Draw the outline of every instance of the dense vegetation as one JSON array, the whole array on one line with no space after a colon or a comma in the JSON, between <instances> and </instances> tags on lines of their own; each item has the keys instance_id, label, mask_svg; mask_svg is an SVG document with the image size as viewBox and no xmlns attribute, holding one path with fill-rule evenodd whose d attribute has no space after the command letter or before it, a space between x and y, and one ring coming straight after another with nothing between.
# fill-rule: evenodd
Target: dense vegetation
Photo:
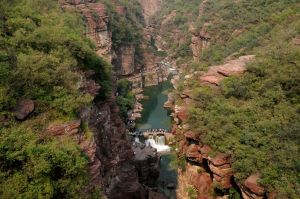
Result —
<instances>
[{"instance_id":1,"label":"dense vegetation","mask_svg":"<svg viewBox=\"0 0 300 199\"><path fill-rule=\"evenodd\" d=\"M74 13L62 11L57 1L53 0L1 0L0 5L0 116L2 120L0 130L0 198L84 198L89 197L85 192L89 177L87 170L88 159L83 153L74 139L64 137L54 138L46 133L44 129L50 124L68 121L76 117L76 112L79 107L91 103L93 99L89 94L80 91L82 76L82 71L86 69L93 69L96 73L96 81L102 86L101 97L103 98L109 94L111 88L109 83L110 67L105 61L95 55L92 45L84 36L82 18ZM12 111L20 98L26 98L34 100L36 108L33 115L23 123L14 119Z\"/></svg>"},{"instance_id":2,"label":"dense vegetation","mask_svg":"<svg viewBox=\"0 0 300 199\"><path fill-rule=\"evenodd\" d=\"M109 23L109 28L112 33L112 43L115 50L123 44L133 44L137 46L141 43L142 39L141 31L142 31L143 24L142 9L137 1L118 0L114 2L107 0L99 0L98 2L104 3L107 9L108 14L110 18ZM124 6L127 11L126 16L123 16L117 13L117 5Z\"/></svg>"},{"instance_id":3,"label":"dense vegetation","mask_svg":"<svg viewBox=\"0 0 300 199\"><path fill-rule=\"evenodd\" d=\"M133 109L135 101L135 97L131 91L131 83L126 79L122 79L117 82L117 97L116 101L120 108L120 113L123 118L127 118L128 116L128 114L127 114L129 110Z\"/></svg>"},{"instance_id":4,"label":"dense vegetation","mask_svg":"<svg viewBox=\"0 0 300 199\"><path fill-rule=\"evenodd\" d=\"M156 27L157 30L161 29L162 31L158 32L165 42L164 46L172 58L178 58L182 59L186 57L191 57L192 53L189 47L191 43L191 34L189 33L189 29L192 24L196 23L195 21L200 13L198 8L201 0L193 0L189 1L179 0L173 1L175 0L164 0L163 3L162 9L153 17L152 22Z\"/></svg>"},{"instance_id":5,"label":"dense vegetation","mask_svg":"<svg viewBox=\"0 0 300 199\"><path fill-rule=\"evenodd\" d=\"M195 97L195 104L190 109L190 126L201 134L203 142L207 143L217 151L231 154L233 161L233 167L237 181L241 182L251 174L260 173L261 177L260 183L270 192L275 190L278 198L299 198L300 194L300 164L299 160L300 130L300 47L293 40L300 35L300 5L298 1L289 0L271 1L232 1L228 0L222 1L213 0L205 2L203 13L196 13L202 0L192 1L198 5L190 8L187 1L171 1L163 9L163 13L155 19L160 23L164 20L164 15L176 10L176 17L167 23L165 33L166 40L172 40L172 34L167 34L178 25L181 34L187 31L187 25L192 23L200 29L205 23L209 25L207 30L212 39L210 47L203 52L201 63L193 63L185 59L189 66L188 74L194 71L205 70L208 66L224 62L227 57L235 58L241 55L252 54L256 55L255 61L249 65L246 73L241 77L231 77L225 79L220 87L216 89L200 85L196 77L193 81L183 82L180 88L191 89ZM191 57L191 53L181 54L179 48L184 48L190 42L187 35L184 40L172 49L177 51L180 58ZM193 19L185 16L198 16Z\"/></svg>"}]
</instances>

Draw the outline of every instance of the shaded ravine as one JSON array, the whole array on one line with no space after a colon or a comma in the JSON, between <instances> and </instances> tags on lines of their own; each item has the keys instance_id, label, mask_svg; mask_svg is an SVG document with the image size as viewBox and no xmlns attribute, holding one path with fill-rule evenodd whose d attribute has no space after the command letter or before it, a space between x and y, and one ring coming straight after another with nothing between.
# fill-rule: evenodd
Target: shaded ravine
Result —
<instances>
[{"instance_id":1,"label":"shaded ravine","mask_svg":"<svg viewBox=\"0 0 300 199\"><path fill-rule=\"evenodd\" d=\"M173 88L169 78L168 81L163 82L158 85L145 88L143 94L148 97L141 102L143 106L142 117L136 121L137 130L156 129L166 129L170 130L171 126L171 122L170 111L166 110L163 106L166 101L167 101L168 97L167 95L169 90ZM160 154L160 173L159 177L157 181L157 186L160 192L164 193L169 199L176 199L176 190L175 188L177 184L177 169L172 166L171 162L175 159L175 155L171 153L169 154Z\"/></svg>"}]
</instances>

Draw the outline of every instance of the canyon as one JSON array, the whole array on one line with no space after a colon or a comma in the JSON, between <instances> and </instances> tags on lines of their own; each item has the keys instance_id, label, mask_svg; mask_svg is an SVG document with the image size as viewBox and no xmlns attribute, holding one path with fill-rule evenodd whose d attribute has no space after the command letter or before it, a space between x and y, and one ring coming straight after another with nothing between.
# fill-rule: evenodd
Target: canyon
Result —
<instances>
[{"instance_id":1,"label":"canyon","mask_svg":"<svg viewBox=\"0 0 300 199\"><path fill-rule=\"evenodd\" d=\"M145 185L152 186L159 175L157 153L148 147L144 148L137 147L132 151L130 144L126 139L126 128L118 115L118 110L113 97L107 102L84 109L85 121L93 128L95 139L89 144L92 148L84 146L92 161L90 166L94 184L102 184L109 199L122 197L131 198L146 198L155 192L150 192L139 184L138 180ZM86 35L95 43L97 54L104 57L113 64L115 73L118 78L125 78L131 82L134 90L140 88L155 85L166 80L168 76L168 67L161 64L162 59L147 50L147 45L154 39L158 40L158 45L163 48L163 39L153 35L156 30L152 28L149 20L160 8L162 2L158 0L150 1L140 0L145 22L143 29L142 58L137 58L137 46L133 44L122 44L117 49L113 48L112 33L108 28L109 20L105 5L91 1L70 1L63 4L64 9L75 9L83 15L87 24ZM173 133L179 137L183 134L185 139L180 142L180 153L185 154L188 162L185 170L179 170L177 194L177 198L181 199L188 198L186 190L193 186L197 191L198 198L211 198L211 193L214 192L213 183L218 185L222 190L228 190L233 188L242 193L243 198L263 198L264 189L257 184L258 175L250 176L244 183L239 185L234 182L234 174L231 168L231 157L221 152L214 157L210 157L211 148L207 145L201 145L201 139L197 133L188 130L186 122L188 116L186 107L193 102L193 98L186 91L178 95L186 104L178 106L172 96L165 106L172 109L175 123ZM203 84L218 86L220 81L229 76L241 74L245 71L245 64L254 59L253 54L229 61L223 65L210 67L206 73L199 76L199 81ZM203 50L208 47L211 37L206 31L208 24L204 24L200 29L190 25L189 31L192 36L190 46L194 61L200 62ZM126 18L128 10L124 7L117 5L116 12ZM163 26L175 15L170 14L161 25L160 32L164 31ZM200 14L204 13L205 0L199 7ZM226 194L222 194L216 198L228 198ZM138 59L143 59L143 66ZM173 38L180 37L176 33ZM135 166L139 174L135 173ZM195 76L199 74L194 71ZM174 28L173 32L178 31ZM193 74L188 77L192 78Z\"/></svg>"},{"instance_id":2,"label":"canyon","mask_svg":"<svg viewBox=\"0 0 300 199\"><path fill-rule=\"evenodd\" d=\"M148 0L60 0L56 2L6 1L0 5L0 42L4 45L0 49L1 80L0 85L0 198L36 197L63 198L146 199L256 199L295 198L299 195L298 170L299 134L299 54L299 3L282 1L277 2L267 1L263 7L259 1L226 1L220 2L213 0L186 1Z\"/></svg>"}]
</instances>

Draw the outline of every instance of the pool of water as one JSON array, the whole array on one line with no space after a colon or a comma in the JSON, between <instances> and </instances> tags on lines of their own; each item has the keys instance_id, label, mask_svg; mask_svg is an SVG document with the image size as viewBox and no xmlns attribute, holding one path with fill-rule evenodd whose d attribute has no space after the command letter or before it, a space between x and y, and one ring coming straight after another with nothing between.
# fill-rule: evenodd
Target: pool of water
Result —
<instances>
[{"instance_id":1,"label":"pool of water","mask_svg":"<svg viewBox=\"0 0 300 199\"><path fill-rule=\"evenodd\" d=\"M146 99L141 102L143 106L142 117L136 121L137 127L139 130L154 129L162 128L166 129L170 129L171 127L171 122L170 111L166 110L163 106L167 99L168 89L169 91L172 87L172 83L171 85L170 81L166 81L156 86L152 86L145 88L143 93L146 97L148 99Z\"/></svg>"},{"instance_id":2,"label":"pool of water","mask_svg":"<svg viewBox=\"0 0 300 199\"><path fill-rule=\"evenodd\" d=\"M171 129L171 122L170 111L166 110L163 106L167 100L168 90L172 89L172 85L170 81L166 81L158 85L145 88L143 94L148 97L141 102L143 106L142 117L136 121L137 128L138 130L157 129L163 128L164 129ZM173 153L167 154L162 154L160 160L160 175L157 182L157 186L159 190L163 193L170 199L175 199L176 197L177 174L177 169L172 166L172 162L175 157Z\"/></svg>"}]
</instances>

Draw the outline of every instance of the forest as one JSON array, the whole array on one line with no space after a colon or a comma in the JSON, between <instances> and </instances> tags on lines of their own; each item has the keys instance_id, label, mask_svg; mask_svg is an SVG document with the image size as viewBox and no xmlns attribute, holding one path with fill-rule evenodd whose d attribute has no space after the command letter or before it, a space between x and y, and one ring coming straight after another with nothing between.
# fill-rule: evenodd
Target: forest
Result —
<instances>
[{"instance_id":1,"label":"forest","mask_svg":"<svg viewBox=\"0 0 300 199\"><path fill-rule=\"evenodd\" d=\"M76 118L78 108L92 102L93 98L90 94L80 91L82 75L82 71L93 69L97 75L96 80L103 88L99 97L104 99L110 93L110 79L112 66L94 53L94 45L84 36L84 24L81 16L73 12L63 12L57 1L33 0L5 0L0 2L0 114L1 120L0 135L0 198L88 198L98 194L99 190L94 190L93 195L88 195L85 190L90 178L87 169L88 159L79 147L75 140L65 137L58 139L46 133L44 128L51 124L59 123ZM28 120L21 122L15 119L12 111L20 98L28 98L35 101L35 112Z\"/></svg>"}]
</instances>

